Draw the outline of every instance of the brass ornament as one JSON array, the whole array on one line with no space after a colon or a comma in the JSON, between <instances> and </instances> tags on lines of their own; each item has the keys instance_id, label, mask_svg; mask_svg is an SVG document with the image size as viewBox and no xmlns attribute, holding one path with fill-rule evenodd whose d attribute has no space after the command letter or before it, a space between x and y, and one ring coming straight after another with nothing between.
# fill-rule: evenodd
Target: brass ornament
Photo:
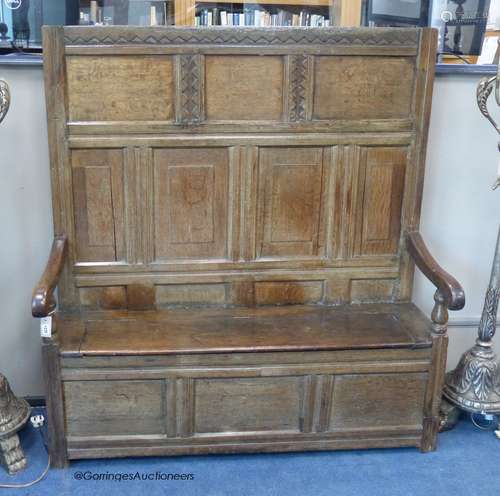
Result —
<instances>
[{"instance_id":1,"label":"brass ornament","mask_svg":"<svg viewBox=\"0 0 500 496\"><path fill-rule=\"evenodd\" d=\"M9 87L6 81L0 79L0 123L3 121L9 109L10 105L10 92Z\"/></svg>"},{"instance_id":2,"label":"brass ornament","mask_svg":"<svg viewBox=\"0 0 500 496\"><path fill-rule=\"evenodd\" d=\"M30 408L28 404L25 400L17 398L12 391L8 382L5 376L0 373L0 461L11 475L26 467L27 460L21 447L17 433L28 421L30 414Z\"/></svg>"},{"instance_id":3,"label":"brass ornament","mask_svg":"<svg viewBox=\"0 0 500 496\"><path fill-rule=\"evenodd\" d=\"M500 294L500 227L497 236L497 241L489 285L486 294L481 318L478 330L478 337L474 346L463 354L456 368L447 374L443 391L444 399L460 409L471 413L492 414L500 414L500 360L495 353L492 348L497 322L497 316ZM500 57L500 41L494 60L498 67L496 76L481 78L476 91L478 108L500 135L500 127L490 114L487 106L488 100L494 88L496 104L500 106L500 68L498 64ZM500 184L500 174L493 186L493 190Z\"/></svg>"},{"instance_id":4,"label":"brass ornament","mask_svg":"<svg viewBox=\"0 0 500 496\"><path fill-rule=\"evenodd\" d=\"M500 413L500 361L492 348L492 342L496 329L496 319L500 294L500 228L499 230L496 249L492 270L490 283L486 293L485 301L478 331L478 337L475 346L462 355L460 362L455 369L447 374L443 393L445 398L463 410L474 413Z\"/></svg>"}]
</instances>

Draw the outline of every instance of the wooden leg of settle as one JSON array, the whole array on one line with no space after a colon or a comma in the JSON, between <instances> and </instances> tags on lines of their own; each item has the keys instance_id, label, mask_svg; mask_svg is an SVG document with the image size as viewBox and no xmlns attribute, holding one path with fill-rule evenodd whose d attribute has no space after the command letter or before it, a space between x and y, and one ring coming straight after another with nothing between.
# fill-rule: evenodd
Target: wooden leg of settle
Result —
<instances>
[{"instance_id":1,"label":"wooden leg of settle","mask_svg":"<svg viewBox=\"0 0 500 496\"><path fill-rule=\"evenodd\" d=\"M445 375L448 340L448 335L434 335L432 349L432 366L425 400L424 415L423 432L421 444L421 452L435 451L437 443L437 437L440 425L440 407Z\"/></svg>"},{"instance_id":2,"label":"wooden leg of settle","mask_svg":"<svg viewBox=\"0 0 500 496\"><path fill-rule=\"evenodd\" d=\"M65 432L61 374L60 373L60 358L57 345L52 340L44 340L42 348L42 356L44 371L44 377L46 389L46 403L48 415L48 445L52 468L64 468L68 466Z\"/></svg>"}]
</instances>

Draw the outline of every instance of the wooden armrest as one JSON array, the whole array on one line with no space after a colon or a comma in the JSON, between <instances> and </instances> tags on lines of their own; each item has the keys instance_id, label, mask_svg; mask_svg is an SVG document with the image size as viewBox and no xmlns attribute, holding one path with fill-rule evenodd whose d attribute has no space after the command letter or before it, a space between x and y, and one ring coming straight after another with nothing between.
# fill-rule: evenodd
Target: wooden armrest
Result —
<instances>
[{"instance_id":1,"label":"wooden armrest","mask_svg":"<svg viewBox=\"0 0 500 496\"><path fill-rule=\"evenodd\" d=\"M60 274L62 270L64 263L67 247L67 237L66 234L55 236L47 263L46 267L38 283L33 291L32 302L32 315L39 318L47 316L55 310L56 304L53 293L58 283Z\"/></svg>"},{"instance_id":2,"label":"wooden armrest","mask_svg":"<svg viewBox=\"0 0 500 496\"><path fill-rule=\"evenodd\" d=\"M460 283L442 268L430 253L418 231L407 233L407 247L410 254L418 267L427 278L434 284L445 300L447 308L451 310L459 310L463 308L465 304L465 295Z\"/></svg>"}]
</instances>

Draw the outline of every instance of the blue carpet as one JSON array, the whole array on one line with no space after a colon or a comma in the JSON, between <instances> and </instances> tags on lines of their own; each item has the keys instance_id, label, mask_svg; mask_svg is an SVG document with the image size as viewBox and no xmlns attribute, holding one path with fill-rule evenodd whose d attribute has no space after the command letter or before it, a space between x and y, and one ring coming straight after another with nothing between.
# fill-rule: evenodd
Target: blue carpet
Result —
<instances>
[{"instance_id":1,"label":"blue carpet","mask_svg":"<svg viewBox=\"0 0 500 496\"><path fill-rule=\"evenodd\" d=\"M500 442L492 432L480 431L466 421L462 421L455 430L440 434L439 450L433 453L422 454L416 449L399 449L359 451L274 454L140 458L72 462L67 470L51 470L44 481L28 489L0 489L0 494L67 495L85 496L98 494L115 495L189 495L212 496L220 495L353 496L431 495L476 496L500 496ZM9 476L0 469L0 483L20 483L30 481L43 471L46 463L46 454L39 434L30 425L21 433L21 441L28 458L29 468L16 476ZM193 474L193 480L142 481L78 480L79 474L89 477L96 474L129 473L155 477L156 472L164 474Z\"/></svg>"}]
</instances>

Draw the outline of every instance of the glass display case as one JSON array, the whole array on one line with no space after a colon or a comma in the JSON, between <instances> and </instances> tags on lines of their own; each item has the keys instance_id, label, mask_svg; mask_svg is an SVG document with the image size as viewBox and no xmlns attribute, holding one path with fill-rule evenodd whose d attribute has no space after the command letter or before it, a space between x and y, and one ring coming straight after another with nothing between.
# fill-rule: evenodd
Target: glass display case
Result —
<instances>
[{"instance_id":1,"label":"glass display case","mask_svg":"<svg viewBox=\"0 0 500 496\"><path fill-rule=\"evenodd\" d=\"M12 51L41 51L41 25L126 25L149 26L171 25L194 26L290 26L360 26L362 0L264 0L260 2L241 0L0 0L0 53Z\"/></svg>"},{"instance_id":2,"label":"glass display case","mask_svg":"<svg viewBox=\"0 0 500 496\"><path fill-rule=\"evenodd\" d=\"M122 25L155 26L168 25L208 27L213 26L247 26L264 27L285 26L357 26L362 25L371 27L388 26L433 26L439 30L439 46L440 61L450 63L485 64L492 63L500 34L500 1L482 0L262 0L258 3L254 0L0 0L0 52L41 52L41 26L45 24L52 25Z\"/></svg>"},{"instance_id":3,"label":"glass display case","mask_svg":"<svg viewBox=\"0 0 500 496\"><path fill-rule=\"evenodd\" d=\"M78 23L82 25L130 25L145 26L168 25L174 24L174 6L172 0L80 0L79 4Z\"/></svg>"},{"instance_id":4,"label":"glass display case","mask_svg":"<svg viewBox=\"0 0 500 496\"><path fill-rule=\"evenodd\" d=\"M490 6L490 0L436 0L433 4L432 16L429 24L438 29L439 33L438 49L441 54L454 56L459 59L464 56L479 56L483 49L484 40L487 32L495 29L496 19L491 19L492 23L488 21ZM470 62L475 59L464 59Z\"/></svg>"},{"instance_id":5,"label":"glass display case","mask_svg":"<svg viewBox=\"0 0 500 496\"><path fill-rule=\"evenodd\" d=\"M78 0L72 2L68 1L54 0L0 0L0 52L4 52L13 50L32 51L39 51L41 48L41 26L45 24L68 24L77 20L67 17L67 9L72 3L75 8L78 4Z\"/></svg>"}]
</instances>

